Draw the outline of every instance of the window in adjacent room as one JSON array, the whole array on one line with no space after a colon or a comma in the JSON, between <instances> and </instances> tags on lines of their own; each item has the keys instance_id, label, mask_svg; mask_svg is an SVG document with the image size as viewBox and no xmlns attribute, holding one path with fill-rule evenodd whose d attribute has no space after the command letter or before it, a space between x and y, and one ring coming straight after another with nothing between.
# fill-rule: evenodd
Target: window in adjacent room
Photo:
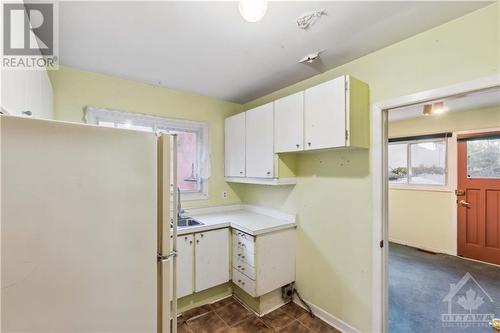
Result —
<instances>
[{"instance_id":1,"label":"window in adjacent room","mask_svg":"<svg viewBox=\"0 0 500 333\"><path fill-rule=\"evenodd\" d=\"M442 135L424 136L420 137L396 139L390 139L388 152L389 182L391 184L425 185L436 186L447 186L447 134Z\"/></svg>"},{"instance_id":2,"label":"window in adjacent room","mask_svg":"<svg viewBox=\"0 0 500 333\"><path fill-rule=\"evenodd\" d=\"M185 200L203 199L207 197L207 180L209 176L210 168L208 157L208 124L190 121L171 119L161 117L132 113L87 107L85 113L86 122L102 126L128 129L138 131L176 133L178 136L178 185L182 193L181 197Z\"/></svg>"}]
</instances>

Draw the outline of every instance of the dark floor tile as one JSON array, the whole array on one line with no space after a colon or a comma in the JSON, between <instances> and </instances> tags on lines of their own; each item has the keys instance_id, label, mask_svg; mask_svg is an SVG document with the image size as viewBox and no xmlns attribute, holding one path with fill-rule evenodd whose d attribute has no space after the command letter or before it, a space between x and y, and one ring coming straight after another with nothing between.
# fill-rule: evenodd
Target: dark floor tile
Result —
<instances>
[{"instance_id":1,"label":"dark floor tile","mask_svg":"<svg viewBox=\"0 0 500 333\"><path fill-rule=\"evenodd\" d=\"M236 300L232 297L228 297L221 300L211 304L209 305L211 306L213 310L217 310L229 304L236 302Z\"/></svg>"},{"instance_id":2,"label":"dark floor tile","mask_svg":"<svg viewBox=\"0 0 500 333\"><path fill-rule=\"evenodd\" d=\"M187 320L187 324L193 333L218 333L227 332L229 328L219 316L213 312L210 312L188 321Z\"/></svg>"},{"instance_id":3,"label":"dark floor tile","mask_svg":"<svg viewBox=\"0 0 500 333\"><path fill-rule=\"evenodd\" d=\"M208 305L204 305L202 306L188 310L182 313L182 318L183 316L184 320L188 321L191 319L201 315L209 312L212 311L211 307Z\"/></svg>"},{"instance_id":4,"label":"dark floor tile","mask_svg":"<svg viewBox=\"0 0 500 333\"><path fill-rule=\"evenodd\" d=\"M311 333L312 331L298 321L296 320L292 322L292 323L278 331L280 333Z\"/></svg>"},{"instance_id":5,"label":"dark floor tile","mask_svg":"<svg viewBox=\"0 0 500 333\"><path fill-rule=\"evenodd\" d=\"M298 322L299 321L305 326L312 330L313 332L320 333L339 333L341 332L332 327L320 319L316 317L312 317L307 313L298 318Z\"/></svg>"},{"instance_id":6,"label":"dark floor tile","mask_svg":"<svg viewBox=\"0 0 500 333\"><path fill-rule=\"evenodd\" d=\"M272 333L273 331L271 328L267 327L265 323L260 319L254 316L251 317L241 322L235 326L231 328L230 333Z\"/></svg>"},{"instance_id":7,"label":"dark floor tile","mask_svg":"<svg viewBox=\"0 0 500 333\"><path fill-rule=\"evenodd\" d=\"M215 310L215 311L229 326L233 326L244 320L252 315L247 309L237 302L233 302L219 309Z\"/></svg>"},{"instance_id":8,"label":"dark floor tile","mask_svg":"<svg viewBox=\"0 0 500 333\"><path fill-rule=\"evenodd\" d=\"M266 315L261 318L267 326L268 326L275 330L278 330L290 324L294 319L281 309L278 309Z\"/></svg>"},{"instance_id":9,"label":"dark floor tile","mask_svg":"<svg viewBox=\"0 0 500 333\"><path fill-rule=\"evenodd\" d=\"M282 310L286 313L291 317L294 318L298 318L304 314L308 312L293 302L290 302L280 308Z\"/></svg>"},{"instance_id":10,"label":"dark floor tile","mask_svg":"<svg viewBox=\"0 0 500 333\"><path fill-rule=\"evenodd\" d=\"M186 322L182 322L182 323L179 322L177 326L177 332L180 333L192 333L192 332L188 326Z\"/></svg>"}]
</instances>

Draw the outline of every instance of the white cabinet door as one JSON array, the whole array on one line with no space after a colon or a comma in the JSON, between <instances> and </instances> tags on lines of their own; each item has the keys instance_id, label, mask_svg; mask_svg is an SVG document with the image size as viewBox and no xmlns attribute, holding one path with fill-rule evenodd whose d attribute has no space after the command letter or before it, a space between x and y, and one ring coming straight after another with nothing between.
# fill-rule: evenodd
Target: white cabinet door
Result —
<instances>
[{"instance_id":1,"label":"white cabinet door","mask_svg":"<svg viewBox=\"0 0 500 333\"><path fill-rule=\"evenodd\" d=\"M285 152L300 151L304 149L303 145L304 121L304 93L302 90L301 92L279 99L274 102L274 150L276 153Z\"/></svg>"},{"instance_id":2,"label":"white cabinet door","mask_svg":"<svg viewBox=\"0 0 500 333\"><path fill-rule=\"evenodd\" d=\"M274 178L274 137L273 133L274 129L274 120L273 103L269 103L246 112L246 177L269 178Z\"/></svg>"},{"instance_id":3,"label":"white cabinet door","mask_svg":"<svg viewBox=\"0 0 500 333\"><path fill-rule=\"evenodd\" d=\"M346 145L346 78L343 76L305 90L305 114L304 118L305 122L305 150L327 148L342 147Z\"/></svg>"},{"instance_id":4,"label":"white cabinet door","mask_svg":"<svg viewBox=\"0 0 500 333\"><path fill-rule=\"evenodd\" d=\"M245 161L246 157L245 148L245 113L241 113L225 119L225 177L245 177Z\"/></svg>"},{"instance_id":5,"label":"white cabinet door","mask_svg":"<svg viewBox=\"0 0 500 333\"><path fill-rule=\"evenodd\" d=\"M180 298L192 294L194 291L193 281L194 275L194 238L193 234L189 234L191 235L179 236L177 238L177 248L178 252L177 261L177 297Z\"/></svg>"},{"instance_id":6,"label":"white cabinet door","mask_svg":"<svg viewBox=\"0 0 500 333\"><path fill-rule=\"evenodd\" d=\"M229 230L227 228L223 229L199 233L195 233L195 291L198 292L224 283L229 281Z\"/></svg>"}]
</instances>

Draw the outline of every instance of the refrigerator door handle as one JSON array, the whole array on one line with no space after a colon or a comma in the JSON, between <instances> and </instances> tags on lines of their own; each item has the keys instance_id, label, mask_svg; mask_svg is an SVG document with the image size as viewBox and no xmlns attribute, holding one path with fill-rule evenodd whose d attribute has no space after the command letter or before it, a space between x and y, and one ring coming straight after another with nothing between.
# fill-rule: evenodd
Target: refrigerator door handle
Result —
<instances>
[{"instance_id":1,"label":"refrigerator door handle","mask_svg":"<svg viewBox=\"0 0 500 333\"><path fill-rule=\"evenodd\" d=\"M157 262L164 262L169 261L178 255L178 252L176 251L172 251L166 255L157 254Z\"/></svg>"}]
</instances>

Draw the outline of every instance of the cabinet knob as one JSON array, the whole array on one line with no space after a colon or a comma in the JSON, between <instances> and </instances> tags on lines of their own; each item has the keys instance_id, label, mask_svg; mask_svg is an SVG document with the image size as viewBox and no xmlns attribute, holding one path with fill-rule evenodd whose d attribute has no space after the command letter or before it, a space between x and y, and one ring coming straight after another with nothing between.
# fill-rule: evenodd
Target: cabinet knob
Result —
<instances>
[{"instance_id":1,"label":"cabinet knob","mask_svg":"<svg viewBox=\"0 0 500 333\"><path fill-rule=\"evenodd\" d=\"M242 285L245 285L245 282L242 282Z\"/></svg>"},{"instance_id":2,"label":"cabinet knob","mask_svg":"<svg viewBox=\"0 0 500 333\"><path fill-rule=\"evenodd\" d=\"M239 279L238 282L241 283L241 279Z\"/></svg>"},{"instance_id":3,"label":"cabinet knob","mask_svg":"<svg viewBox=\"0 0 500 333\"><path fill-rule=\"evenodd\" d=\"M190 246L193 242L194 241L189 241Z\"/></svg>"},{"instance_id":4,"label":"cabinet knob","mask_svg":"<svg viewBox=\"0 0 500 333\"><path fill-rule=\"evenodd\" d=\"M241 256L241 254L238 254L238 256Z\"/></svg>"},{"instance_id":5,"label":"cabinet knob","mask_svg":"<svg viewBox=\"0 0 500 333\"><path fill-rule=\"evenodd\" d=\"M188 237L186 235L185 239L187 242Z\"/></svg>"},{"instance_id":6,"label":"cabinet knob","mask_svg":"<svg viewBox=\"0 0 500 333\"><path fill-rule=\"evenodd\" d=\"M241 265L238 265L238 268L241 268Z\"/></svg>"},{"instance_id":7,"label":"cabinet knob","mask_svg":"<svg viewBox=\"0 0 500 333\"><path fill-rule=\"evenodd\" d=\"M308 146L311 146L311 142L308 142Z\"/></svg>"},{"instance_id":8,"label":"cabinet knob","mask_svg":"<svg viewBox=\"0 0 500 333\"><path fill-rule=\"evenodd\" d=\"M200 241L198 240L196 240L196 242L198 245Z\"/></svg>"},{"instance_id":9,"label":"cabinet knob","mask_svg":"<svg viewBox=\"0 0 500 333\"><path fill-rule=\"evenodd\" d=\"M242 269L243 272L245 269L244 267L240 269Z\"/></svg>"},{"instance_id":10,"label":"cabinet knob","mask_svg":"<svg viewBox=\"0 0 500 333\"><path fill-rule=\"evenodd\" d=\"M238 245L241 245L241 242L239 240Z\"/></svg>"},{"instance_id":11,"label":"cabinet knob","mask_svg":"<svg viewBox=\"0 0 500 333\"><path fill-rule=\"evenodd\" d=\"M238 172L241 174L243 174L243 171Z\"/></svg>"},{"instance_id":12,"label":"cabinet knob","mask_svg":"<svg viewBox=\"0 0 500 333\"><path fill-rule=\"evenodd\" d=\"M202 239L204 236L204 234L201 234Z\"/></svg>"},{"instance_id":13,"label":"cabinet knob","mask_svg":"<svg viewBox=\"0 0 500 333\"><path fill-rule=\"evenodd\" d=\"M272 173L269 171L267 171L267 175L270 175Z\"/></svg>"},{"instance_id":14,"label":"cabinet knob","mask_svg":"<svg viewBox=\"0 0 500 333\"><path fill-rule=\"evenodd\" d=\"M242 258L245 258L245 256L242 256Z\"/></svg>"},{"instance_id":15,"label":"cabinet knob","mask_svg":"<svg viewBox=\"0 0 500 333\"><path fill-rule=\"evenodd\" d=\"M298 144L296 144L296 147L299 148L301 146Z\"/></svg>"}]
</instances>

